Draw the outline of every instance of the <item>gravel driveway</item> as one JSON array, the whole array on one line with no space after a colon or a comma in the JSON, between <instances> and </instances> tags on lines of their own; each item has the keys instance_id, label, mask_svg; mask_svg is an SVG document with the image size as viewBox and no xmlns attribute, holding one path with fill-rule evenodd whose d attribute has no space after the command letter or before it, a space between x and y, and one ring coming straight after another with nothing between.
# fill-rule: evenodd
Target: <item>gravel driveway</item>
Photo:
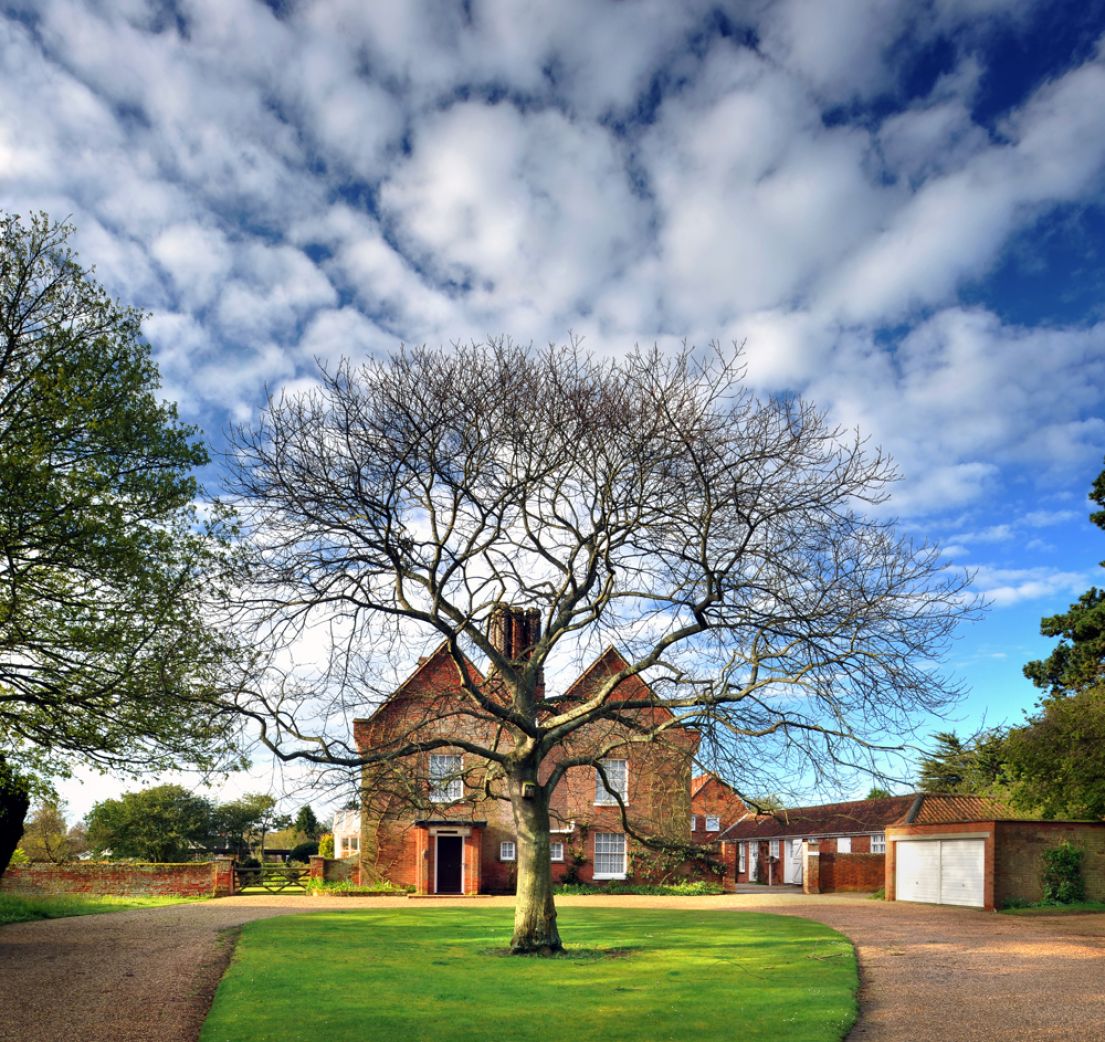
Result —
<instances>
[{"instance_id":1,"label":"gravel driveway","mask_svg":"<svg viewBox=\"0 0 1105 1042\"><path fill-rule=\"evenodd\" d=\"M1026 1042L1105 1038L1105 916L1017 918L967 910L878 902L846 896L810 897L761 893L710 898L561 898L560 904L771 911L810 917L842 931L856 943L861 965L861 1017L848 1042ZM282 914L364 908L368 903L351 899L239 897L196 904L22 924L0 927L0 1042L51 1042L74 1038L85 1042L194 1042L231 948L234 930L244 922ZM418 907L406 899L374 899L370 907ZM510 905L511 899L486 899L479 906Z\"/></svg>"}]
</instances>

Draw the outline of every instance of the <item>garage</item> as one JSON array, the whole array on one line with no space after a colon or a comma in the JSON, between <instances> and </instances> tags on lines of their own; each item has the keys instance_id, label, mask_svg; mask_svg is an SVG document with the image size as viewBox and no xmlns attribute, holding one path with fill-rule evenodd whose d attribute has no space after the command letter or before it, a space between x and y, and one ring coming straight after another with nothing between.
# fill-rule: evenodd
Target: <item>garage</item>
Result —
<instances>
[{"instance_id":1,"label":"garage","mask_svg":"<svg viewBox=\"0 0 1105 1042\"><path fill-rule=\"evenodd\" d=\"M985 907L985 838L955 838L949 839L899 840L896 845L895 891L897 900L978 907Z\"/></svg>"}]
</instances>

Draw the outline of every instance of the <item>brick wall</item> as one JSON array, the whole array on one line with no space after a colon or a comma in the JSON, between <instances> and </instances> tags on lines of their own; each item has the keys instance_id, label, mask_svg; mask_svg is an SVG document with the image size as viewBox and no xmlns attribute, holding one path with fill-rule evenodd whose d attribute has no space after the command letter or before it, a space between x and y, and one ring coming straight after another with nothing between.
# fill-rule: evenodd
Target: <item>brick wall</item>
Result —
<instances>
[{"instance_id":1,"label":"brick wall","mask_svg":"<svg viewBox=\"0 0 1105 1042\"><path fill-rule=\"evenodd\" d=\"M136 864L77 862L60 865L40 863L9 867L0 881L0 892L27 895L81 894L123 896L224 896L232 893L232 861L218 861L177 864Z\"/></svg>"},{"instance_id":2,"label":"brick wall","mask_svg":"<svg viewBox=\"0 0 1105 1042\"><path fill-rule=\"evenodd\" d=\"M1010 899L1034 902L1042 899L1043 852L1065 841L1071 842L1084 850L1082 866L1088 900L1105 901L1105 823L1090 823L999 821L996 825L997 851L994 874L994 903L999 909Z\"/></svg>"},{"instance_id":3,"label":"brick wall","mask_svg":"<svg viewBox=\"0 0 1105 1042\"><path fill-rule=\"evenodd\" d=\"M885 858L884 854L825 852L820 853L820 869L819 892L872 892L884 887L885 871Z\"/></svg>"}]
</instances>

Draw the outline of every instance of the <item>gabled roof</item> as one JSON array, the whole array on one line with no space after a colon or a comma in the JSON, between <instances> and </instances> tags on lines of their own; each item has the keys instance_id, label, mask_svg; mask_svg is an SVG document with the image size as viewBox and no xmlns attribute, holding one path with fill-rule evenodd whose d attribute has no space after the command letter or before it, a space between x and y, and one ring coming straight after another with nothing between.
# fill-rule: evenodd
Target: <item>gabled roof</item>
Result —
<instances>
[{"instance_id":1,"label":"gabled roof","mask_svg":"<svg viewBox=\"0 0 1105 1042\"><path fill-rule=\"evenodd\" d=\"M443 640L430 654L420 659L415 669L366 717L357 719L370 720L379 717L382 712L408 694L417 695L421 688L429 687L433 683L429 679L433 672L447 663L451 667L455 665L448 650L448 641ZM474 683L478 685L485 683L483 675L467 657L462 656L464 665Z\"/></svg>"},{"instance_id":2,"label":"gabled roof","mask_svg":"<svg viewBox=\"0 0 1105 1042\"><path fill-rule=\"evenodd\" d=\"M986 797L933 794L912 794L908 795L787 809L745 818L731 826L719 838L723 840L740 840L878 833L893 825L946 823L1010 817L1009 811L996 801Z\"/></svg>"},{"instance_id":3,"label":"gabled roof","mask_svg":"<svg viewBox=\"0 0 1105 1042\"><path fill-rule=\"evenodd\" d=\"M720 778L715 774L709 772L693 777L691 782L690 793L692 799L699 794L704 787L710 782L714 782L730 792L739 799L740 798L731 785Z\"/></svg>"}]
</instances>

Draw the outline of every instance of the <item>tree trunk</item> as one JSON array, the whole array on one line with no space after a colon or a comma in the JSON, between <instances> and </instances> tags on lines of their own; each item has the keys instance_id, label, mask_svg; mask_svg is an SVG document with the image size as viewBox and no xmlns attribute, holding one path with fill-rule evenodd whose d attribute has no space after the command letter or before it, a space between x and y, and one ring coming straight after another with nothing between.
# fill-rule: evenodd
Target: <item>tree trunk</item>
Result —
<instances>
[{"instance_id":1,"label":"tree trunk","mask_svg":"<svg viewBox=\"0 0 1105 1042\"><path fill-rule=\"evenodd\" d=\"M527 769L508 779L516 829L516 854L517 882L514 929L511 945L513 953L551 953L563 949L556 923L557 916L552 889L549 830L548 793L537 781L536 769Z\"/></svg>"},{"instance_id":2,"label":"tree trunk","mask_svg":"<svg viewBox=\"0 0 1105 1042\"><path fill-rule=\"evenodd\" d=\"M0 878L3 875L23 833L23 828L29 804L28 792L22 780L7 765L3 757L0 757Z\"/></svg>"}]
</instances>

